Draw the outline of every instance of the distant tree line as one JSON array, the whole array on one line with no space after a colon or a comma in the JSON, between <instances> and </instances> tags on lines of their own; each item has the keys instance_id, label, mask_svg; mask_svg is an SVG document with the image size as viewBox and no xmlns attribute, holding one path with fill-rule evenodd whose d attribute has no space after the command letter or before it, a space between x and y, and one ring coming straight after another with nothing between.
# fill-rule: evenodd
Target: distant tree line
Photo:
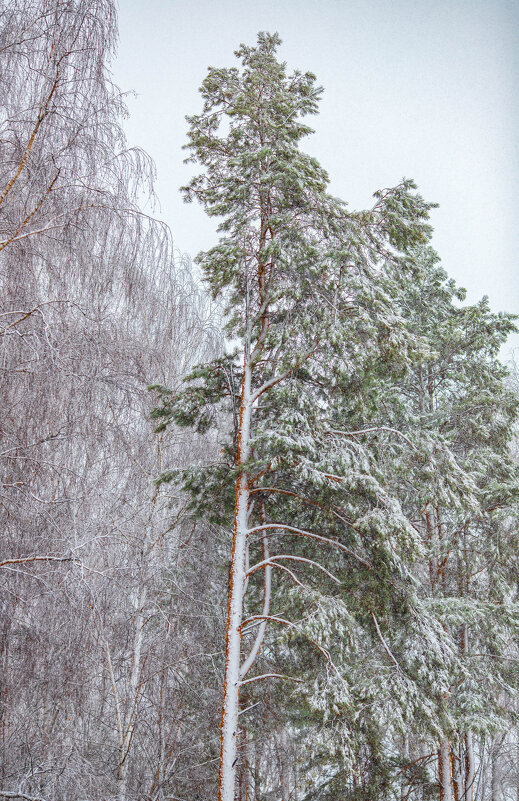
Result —
<instances>
[{"instance_id":1,"label":"distant tree line","mask_svg":"<svg viewBox=\"0 0 519 801\"><path fill-rule=\"evenodd\" d=\"M517 385L497 357L514 324L512 315L492 313L487 301L464 306L464 292L449 279L431 245L430 209L410 180L376 194L373 209L355 213L327 193L328 175L298 144L311 130L301 119L316 112L321 91L311 73L291 72L277 60L278 35L259 34L257 45L237 50L240 67L209 70L201 89L204 109L188 119L191 160L203 169L183 191L220 220L218 244L197 257L206 285L198 283L188 258L176 253L168 227L140 211L139 198L153 195L153 166L144 152L127 148L121 125L126 107L108 72L118 33L112 0L8 0L0 8L0 285L2 524L0 559L0 797L53 801L354 801L519 801L518 660Z\"/></svg>"}]
</instances>

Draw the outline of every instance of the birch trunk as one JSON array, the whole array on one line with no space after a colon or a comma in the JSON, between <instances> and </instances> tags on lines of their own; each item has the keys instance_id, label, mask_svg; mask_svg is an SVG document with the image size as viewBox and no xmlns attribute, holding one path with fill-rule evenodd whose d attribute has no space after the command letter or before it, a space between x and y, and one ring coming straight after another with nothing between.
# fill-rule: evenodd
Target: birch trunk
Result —
<instances>
[{"instance_id":1,"label":"birch trunk","mask_svg":"<svg viewBox=\"0 0 519 801\"><path fill-rule=\"evenodd\" d=\"M115 704L118 747L117 784L117 795L118 801L126 801L127 791L129 760L129 755L136 722L140 692L140 677L144 622L144 606L146 598L146 587L140 586L135 611L135 626L132 650L132 665L128 690L128 706L125 714L121 704L121 700L115 677L110 651L108 643L105 644L107 659Z\"/></svg>"},{"instance_id":2,"label":"birch trunk","mask_svg":"<svg viewBox=\"0 0 519 801\"><path fill-rule=\"evenodd\" d=\"M236 779L240 673L241 647L241 628L243 609L243 598L246 568L245 564L248 522L249 482L248 472L244 471L239 474L236 484L235 509L231 563L226 638L226 655L221 730L221 743L219 777L219 801L234 801ZM251 401L251 373L246 350L242 385L238 439L238 453L237 464L239 468L247 462L249 455L250 427L252 406Z\"/></svg>"}]
</instances>

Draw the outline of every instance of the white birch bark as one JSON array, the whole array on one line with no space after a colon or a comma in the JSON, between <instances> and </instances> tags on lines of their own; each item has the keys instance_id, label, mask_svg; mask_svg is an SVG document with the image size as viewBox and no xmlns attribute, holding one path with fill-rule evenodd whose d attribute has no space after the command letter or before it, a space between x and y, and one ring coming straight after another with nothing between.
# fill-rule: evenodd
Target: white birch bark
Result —
<instances>
[{"instance_id":1,"label":"white birch bark","mask_svg":"<svg viewBox=\"0 0 519 801\"><path fill-rule=\"evenodd\" d=\"M135 626L132 650L132 664L129 682L129 705L125 716L121 707L121 701L115 678L109 647L106 642L106 651L116 711L116 726L118 746L117 785L117 795L118 801L126 801L127 791L129 760L129 754L135 728L140 690L141 657L143 637L144 621L143 609L146 597L146 588L142 585L139 589L135 613Z\"/></svg>"},{"instance_id":2,"label":"white birch bark","mask_svg":"<svg viewBox=\"0 0 519 801\"><path fill-rule=\"evenodd\" d=\"M243 611L243 598L246 569L245 565L248 524L249 476L245 471L240 473L236 483L235 512L230 577L226 642L226 654L221 733L221 745L219 779L219 801L234 801L236 777L241 648L241 627ZM238 440L238 466L244 465L249 458L250 425L252 408L251 395L251 372L246 351L242 388Z\"/></svg>"}]
</instances>

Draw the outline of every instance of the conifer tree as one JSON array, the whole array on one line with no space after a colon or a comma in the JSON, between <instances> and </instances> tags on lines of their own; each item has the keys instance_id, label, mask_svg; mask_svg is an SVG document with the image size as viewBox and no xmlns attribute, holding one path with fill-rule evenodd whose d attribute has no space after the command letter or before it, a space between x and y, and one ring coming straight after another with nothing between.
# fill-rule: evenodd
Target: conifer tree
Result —
<instances>
[{"instance_id":1,"label":"conifer tree","mask_svg":"<svg viewBox=\"0 0 519 801\"><path fill-rule=\"evenodd\" d=\"M236 54L243 68L210 69L201 87L203 113L188 118L190 160L205 168L184 190L187 201L197 199L211 216L221 217L219 244L197 257L214 297L225 301L227 337L238 344L234 353L195 369L187 378L187 388L178 394L157 386L162 403L154 412L161 430L171 422L203 431L225 418L232 422L219 464L163 474L160 481L177 480L192 494L191 511L233 529L230 572L220 768L220 801L233 801L236 776L240 688L265 676L247 677L263 644L267 622L304 636L320 651L340 695L345 680L333 663L327 647L327 629L351 617L343 598L331 589L342 581L316 560L316 545L335 553L334 566L359 592L364 581L374 597L392 587L402 598L413 584L406 562L420 546L415 530L403 515L397 500L389 496L373 464L347 431L337 431L344 392L359 382L368 365L382 359L398 372L416 344L406 333L403 319L394 311L393 288L384 265L391 263L395 271L408 269L407 251L427 240L429 208L408 181L376 195L376 204L371 211L354 214L326 192L328 176L315 159L298 150L299 141L312 131L300 118L316 112L321 91L311 73L287 73L286 65L275 58L280 37L260 32L256 48L242 45ZM273 602L281 575L295 584L297 603L307 620L306 628L273 611ZM254 635L246 656L242 655L242 635ZM244 594L249 584L253 601L248 609ZM316 573L329 583L320 593ZM263 578L263 600L258 599L260 574Z\"/></svg>"},{"instance_id":2,"label":"conifer tree","mask_svg":"<svg viewBox=\"0 0 519 801\"><path fill-rule=\"evenodd\" d=\"M419 725L419 717L410 722L412 738L437 748L439 797L467 801L473 797L476 768L475 739L479 735L497 730L511 714L508 700L516 693L517 677L511 657L516 654L518 613L514 559L517 543L513 521L516 511L518 484L510 448L518 402L506 384L507 371L498 360L499 348L514 328L513 315L491 313L486 299L472 306L460 306L465 296L440 266L437 254L428 246L415 252L413 280L393 275L400 288L394 299L406 321L407 332L422 342L422 350L416 352L409 370L395 381L395 374L371 371L365 378L362 394L367 397L376 392L377 404L362 441L386 478L388 490L398 497L404 511L422 537L425 558L413 567L420 590L420 603L440 622L458 654L446 693L435 692L431 697L439 724L437 744ZM404 625L388 625L388 644L398 663L405 668L410 649L410 636ZM401 763L412 762L408 754Z\"/></svg>"}]
</instances>

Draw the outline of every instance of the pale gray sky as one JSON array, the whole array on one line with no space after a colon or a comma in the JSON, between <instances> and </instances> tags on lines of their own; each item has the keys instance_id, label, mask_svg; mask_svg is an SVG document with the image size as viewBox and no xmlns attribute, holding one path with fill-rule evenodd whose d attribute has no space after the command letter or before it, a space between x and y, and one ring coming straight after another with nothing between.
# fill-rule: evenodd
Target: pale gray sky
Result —
<instances>
[{"instance_id":1,"label":"pale gray sky","mask_svg":"<svg viewBox=\"0 0 519 801\"><path fill-rule=\"evenodd\" d=\"M192 255L214 244L216 221L207 219L200 206L183 204L177 188L191 177L194 165L184 165L185 115L199 112L201 106L198 88L209 66L230 66L236 61L232 53L242 41L253 45L258 30L279 31L284 43L280 52L290 67L313 71L325 89L320 115L309 120L317 132L303 144L329 172L332 192L356 208L369 207L374 190L396 184L403 177L414 177L425 199L441 203L432 218L435 231L433 242L448 273L467 289L470 303L487 293L494 310L519 311L519 157L518 148L519 2L515 0L391 0L191 0L120 0L120 40L118 57L113 66L115 81L124 90L135 90L138 97L127 99L131 114L125 125L129 143L143 147L157 162L160 215L171 227L177 248ZM519 355L519 334L511 342Z\"/></svg>"}]
</instances>

